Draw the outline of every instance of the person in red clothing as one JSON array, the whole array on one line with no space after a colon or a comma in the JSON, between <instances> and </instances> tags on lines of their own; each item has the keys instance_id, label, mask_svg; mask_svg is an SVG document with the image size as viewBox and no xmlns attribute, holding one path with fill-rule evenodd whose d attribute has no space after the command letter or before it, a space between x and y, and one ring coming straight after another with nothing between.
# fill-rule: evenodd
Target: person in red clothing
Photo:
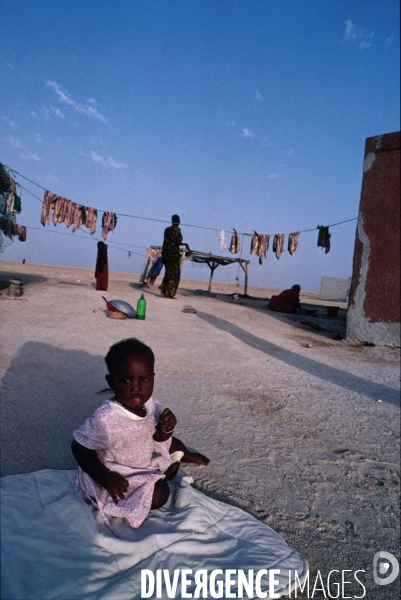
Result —
<instances>
[{"instance_id":1,"label":"person in red clothing","mask_svg":"<svg viewBox=\"0 0 401 600\"><path fill-rule=\"evenodd\" d=\"M98 250L95 273L96 281L96 290L107 291L108 287L108 264L107 245L101 241L97 243Z\"/></svg>"},{"instance_id":2,"label":"person in red clothing","mask_svg":"<svg viewBox=\"0 0 401 600\"><path fill-rule=\"evenodd\" d=\"M283 313L296 313L298 308L300 304L299 296L301 289L299 285L295 285L290 289L285 290L278 295L273 295L270 300L268 307L271 310Z\"/></svg>"}]
</instances>

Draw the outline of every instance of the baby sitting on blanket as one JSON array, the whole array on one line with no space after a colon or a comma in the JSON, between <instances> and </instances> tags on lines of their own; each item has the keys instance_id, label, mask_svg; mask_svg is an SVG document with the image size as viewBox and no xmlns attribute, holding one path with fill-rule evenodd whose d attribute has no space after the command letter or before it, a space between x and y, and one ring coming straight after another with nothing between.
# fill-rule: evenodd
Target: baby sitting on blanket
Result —
<instances>
[{"instance_id":1,"label":"baby sitting on blanket","mask_svg":"<svg viewBox=\"0 0 401 600\"><path fill-rule=\"evenodd\" d=\"M109 386L114 393L114 397L105 401L86 422L73 433L72 451L79 466L77 482L88 498L99 511L108 525L108 516L126 518L133 529L139 527L151 510L162 507L168 500L170 491L167 481L175 476L179 468L180 461L208 466L210 460L202 454L190 452L180 440L172 436L178 420L169 408L162 409L158 401L152 397L154 382L154 368L155 358L151 349L136 338L130 338L112 345L105 359L109 373L105 376Z\"/></svg>"}]
</instances>

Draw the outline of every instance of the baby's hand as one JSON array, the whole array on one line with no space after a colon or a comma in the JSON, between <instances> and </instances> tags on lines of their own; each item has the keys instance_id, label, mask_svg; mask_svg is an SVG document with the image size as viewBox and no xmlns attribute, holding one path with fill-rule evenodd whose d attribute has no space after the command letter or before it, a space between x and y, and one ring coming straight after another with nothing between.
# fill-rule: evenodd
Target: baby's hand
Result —
<instances>
[{"instance_id":1,"label":"baby's hand","mask_svg":"<svg viewBox=\"0 0 401 600\"><path fill-rule=\"evenodd\" d=\"M107 490L116 504L118 503L119 499L124 499L126 493L128 488L128 481L122 477L119 473L110 470L107 474L103 487Z\"/></svg>"},{"instance_id":2,"label":"baby's hand","mask_svg":"<svg viewBox=\"0 0 401 600\"><path fill-rule=\"evenodd\" d=\"M165 408L161 415L160 420L160 424L163 433L170 432L171 432L175 429L177 422L177 420L175 416L171 410L167 408Z\"/></svg>"}]
</instances>

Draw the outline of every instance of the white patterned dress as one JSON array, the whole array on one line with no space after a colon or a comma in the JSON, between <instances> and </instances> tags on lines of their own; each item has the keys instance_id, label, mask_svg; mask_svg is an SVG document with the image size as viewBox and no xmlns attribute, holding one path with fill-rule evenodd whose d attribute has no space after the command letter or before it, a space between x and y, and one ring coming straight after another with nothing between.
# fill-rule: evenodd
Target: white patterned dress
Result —
<instances>
[{"instance_id":1,"label":"white patterned dress","mask_svg":"<svg viewBox=\"0 0 401 600\"><path fill-rule=\"evenodd\" d=\"M162 411L160 403L151 397L146 404L147 414L142 418L125 409L121 404L113 400L106 400L85 423L73 433L74 439L83 446L96 451L99 459L108 469L120 473L128 482L129 486L124 499L120 499L116 505L109 493L79 467L77 482L88 498L100 512L106 523L110 526L107 516L113 516L127 519L131 527L138 528L149 513L156 481L165 477L164 473L171 463L169 451L171 438L164 442L157 442L152 439Z\"/></svg>"}]
</instances>

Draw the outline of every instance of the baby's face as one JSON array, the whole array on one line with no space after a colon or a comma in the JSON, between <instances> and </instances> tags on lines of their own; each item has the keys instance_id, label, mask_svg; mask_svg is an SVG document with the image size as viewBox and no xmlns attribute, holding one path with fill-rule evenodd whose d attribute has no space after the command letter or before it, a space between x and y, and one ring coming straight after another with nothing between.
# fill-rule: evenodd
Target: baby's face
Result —
<instances>
[{"instance_id":1,"label":"baby's face","mask_svg":"<svg viewBox=\"0 0 401 600\"><path fill-rule=\"evenodd\" d=\"M143 408L145 404L150 398L153 392L154 382L154 365L147 360L136 356L127 356L114 370L112 374L106 377L111 388L115 393L116 400L129 410L142 417L144 412Z\"/></svg>"}]
</instances>

